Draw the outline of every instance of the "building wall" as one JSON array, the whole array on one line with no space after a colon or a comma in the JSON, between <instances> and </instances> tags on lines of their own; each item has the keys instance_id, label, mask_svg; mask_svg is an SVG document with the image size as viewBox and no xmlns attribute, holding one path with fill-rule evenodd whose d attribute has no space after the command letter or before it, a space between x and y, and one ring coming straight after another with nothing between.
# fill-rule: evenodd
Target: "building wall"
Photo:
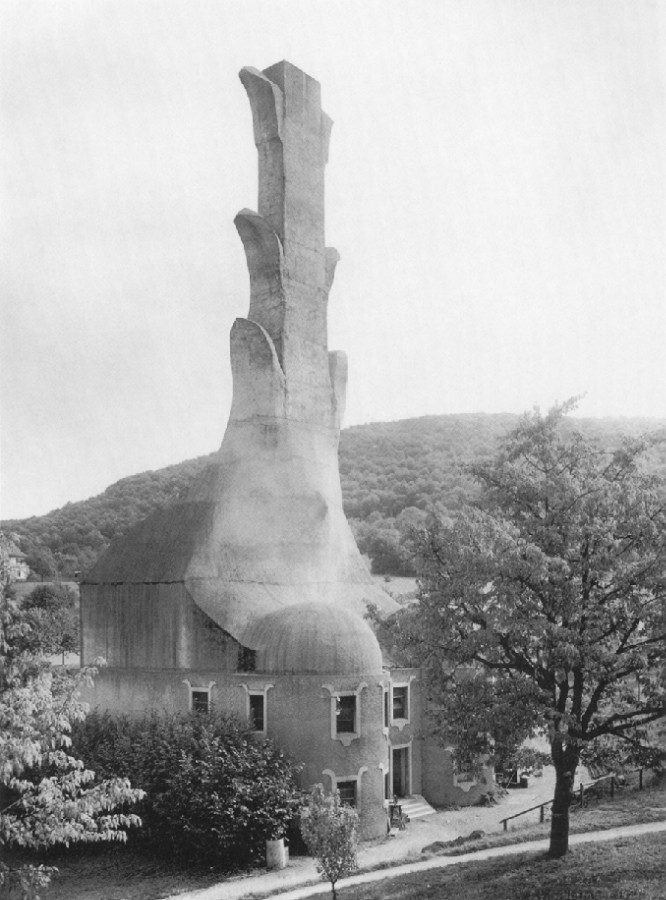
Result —
<instances>
[{"instance_id":1,"label":"building wall","mask_svg":"<svg viewBox=\"0 0 666 900\"><path fill-rule=\"evenodd\" d=\"M265 693L265 735L275 740L277 745L303 767L299 776L301 787L307 789L315 783L323 783L328 790L341 781L357 781L357 803L363 839L383 836L386 831L386 807L384 795L384 774L388 767L388 739L383 727L385 676L285 675L228 672L212 669L130 670L104 667L97 675L94 688L85 699L93 706L119 713L137 714L151 709L185 713L190 707L190 689L209 689L212 705L248 721L250 693ZM356 696L360 726L354 734L337 735L336 730L336 698L339 694Z\"/></svg>"},{"instance_id":2,"label":"building wall","mask_svg":"<svg viewBox=\"0 0 666 900\"><path fill-rule=\"evenodd\" d=\"M25 561L25 557L22 553L20 556L10 555L9 564L9 574L12 580L23 581L27 580L30 574L30 569Z\"/></svg>"},{"instance_id":3,"label":"building wall","mask_svg":"<svg viewBox=\"0 0 666 900\"><path fill-rule=\"evenodd\" d=\"M408 668L395 668L390 670L390 680L388 702L388 733L390 772L389 794L421 794L423 790L421 744L418 738L422 729L422 715L421 686L418 669ZM406 751L408 759L408 782L402 791L395 782L397 757L394 751ZM396 717L394 713L394 698L395 688L407 688L407 717Z\"/></svg>"},{"instance_id":4,"label":"building wall","mask_svg":"<svg viewBox=\"0 0 666 900\"><path fill-rule=\"evenodd\" d=\"M469 780L465 775L456 772L451 750L441 746L433 736L426 733L420 742L423 762L423 795L430 804L436 807L467 806L476 804L494 785L494 775L492 769L485 769L478 781Z\"/></svg>"},{"instance_id":5,"label":"building wall","mask_svg":"<svg viewBox=\"0 0 666 900\"><path fill-rule=\"evenodd\" d=\"M195 605L182 583L167 583L81 584L82 643L82 661L84 665L92 664L96 658L102 657L110 667L155 669L190 668L195 664L224 671L234 671L238 664L238 643L221 629Z\"/></svg>"}]
</instances>

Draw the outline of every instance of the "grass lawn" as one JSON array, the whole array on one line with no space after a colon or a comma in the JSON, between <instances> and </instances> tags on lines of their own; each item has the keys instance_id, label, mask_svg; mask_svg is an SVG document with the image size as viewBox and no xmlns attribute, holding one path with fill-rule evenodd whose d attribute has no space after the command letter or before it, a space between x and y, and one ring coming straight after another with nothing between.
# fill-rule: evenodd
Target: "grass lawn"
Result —
<instances>
[{"instance_id":1,"label":"grass lawn","mask_svg":"<svg viewBox=\"0 0 666 900\"><path fill-rule=\"evenodd\" d=\"M171 894L204 888L224 881L224 874L206 867L185 867L176 861L142 852L131 845L104 845L76 847L36 858L24 856L20 857L35 864L55 865L59 870L50 887L42 893L43 900L157 900ZM611 828L618 826L666 819L666 778L643 791L619 790L614 800L603 799L583 810L571 811L571 833ZM478 841L451 848L433 848L433 854L457 855L475 850L547 837L550 823L515 829L506 833L491 834ZM624 900L624 895L602 894L576 894L568 888L557 893L545 894L541 892L502 895L470 893L469 898L485 897L540 900L550 897L565 900ZM511 856L506 860L491 861L487 865L508 872L516 868L519 860L526 859L531 867L534 857ZM644 838L646 853L652 845L660 847L662 856L666 859L666 839L663 834ZM666 872L662 872L663 882L661 893L626 894L627 898L656 898L666 900ZM376 892L377 888L367 885L348 897L369 898L389 896ZM581 854L596 852L593 846L572 849L567 860ZM439 884L440 875L426 873L420 877L424 884ZM395 894L396 897L445 896L434 893L421 895L418 891L412 894ZM562 863L543 863L543 872L550 865L563 872ZM455 900L466 900L466 895L455 896ZM452 877L452 869L445 877Z\"/></svg>"},{"instance_id":2,"label":"grass lawn","mask_svg":"<svg viewBox=\"0 0 666 900\"><path fill-rule=\"evenodd\" d=\"M156 900L180 892L208 887L221 881L224 876L208 868L186 867L172 860L135 849L130 845L113 844L76 847L43 855L36 859L26 854L12 856L5 861L13 865L20 861L57 867L59 871L53 878L49 887L39 892L42 900Z\"/></svg>"},{"instance_id":3,"label":"grass lawn","mask_svg":"<svg viewBox=\"0 0 666 900\"><path fill-rule=\"evenodd\" d=\"M338 889L339 900L441 900L448 897L457 900L664 900L666 896L666 834L662 833L574 847L563 860L550 860L544 855L522 854L475 863L464 863L445 869L427 871L383 880L373 883Z\"/></svg>"},{"instance_id":4,"label":"grass lawn","mask_svg":"<svg viewBox=\"0 0 666 900\"><path fill-rule=\"evenodd\" d=\"M666 820L666 778L662 777L642 791L619 787L613 801L608 797L592 802L583 809L573 807L570 814L570 834L609 829L627 825L660 821ZM517 824L507 832L490 834L479 840L452 847L430 845L431 849L427 855L446 855L457 856L476 850L508 845L546 838L550 833L550 821L540 825L534 824L521 827ZM663 895L666 900L666 888ZM520 819L514 821L519 824Z\"/></svg>"}]
</instances>

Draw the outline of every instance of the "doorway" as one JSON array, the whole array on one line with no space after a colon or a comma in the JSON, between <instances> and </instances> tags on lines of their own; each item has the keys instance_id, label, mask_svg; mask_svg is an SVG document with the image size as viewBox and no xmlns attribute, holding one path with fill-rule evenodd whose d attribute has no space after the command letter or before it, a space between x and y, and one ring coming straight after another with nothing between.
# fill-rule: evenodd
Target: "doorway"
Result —
<instances>
[{"instance_id":1,"label":"doorway","mask_svg":"<svg viewBox=\"0 0 666 900\"><path fill-rule=\"evenodd\" d=\"M398 797L403 797L407 796L411 793L410 774L410 746L392 748L392 786L393 794Z\"/></svg>"}]
</instances>

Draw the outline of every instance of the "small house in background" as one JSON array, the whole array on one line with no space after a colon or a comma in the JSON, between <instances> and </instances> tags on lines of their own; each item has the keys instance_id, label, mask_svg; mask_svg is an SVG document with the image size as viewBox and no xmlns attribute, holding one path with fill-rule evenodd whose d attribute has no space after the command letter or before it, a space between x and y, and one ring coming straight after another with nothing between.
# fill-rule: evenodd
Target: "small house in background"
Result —
<instances>
[{"instance_id":1,"label":"small house in background","mask_svg":"<svg viewBox=\"0 0 666 900\"><path fill-rule=\"evenodd\" d=\"M14 581L23 581L27 580L30 574L30 569L26 561L27 557L13 541L9 546L8 550L9 554L9 572L10 578Z\"/></svg>"}]
</instances>

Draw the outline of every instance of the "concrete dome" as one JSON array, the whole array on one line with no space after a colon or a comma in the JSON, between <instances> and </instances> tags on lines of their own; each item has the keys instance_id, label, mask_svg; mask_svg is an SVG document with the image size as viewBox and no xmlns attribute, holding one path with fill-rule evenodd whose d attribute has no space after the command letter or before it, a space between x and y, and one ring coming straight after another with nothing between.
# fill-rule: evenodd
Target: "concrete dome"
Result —
<instances>
[{"instance_id":1,"label":"concrete dome","mask_svg":"<svg viewBox=\"0 0 666 900\"><path fill-rule=\"evenodd\" d=\"M290 606L268 614L248 625L243 636L243 645L256 650L256 671L276 674L332 674L339 675L382 674L382 656L378 642L368 623L348 611L323 603L308 602Z\"/></svg>"}]
</instances>

